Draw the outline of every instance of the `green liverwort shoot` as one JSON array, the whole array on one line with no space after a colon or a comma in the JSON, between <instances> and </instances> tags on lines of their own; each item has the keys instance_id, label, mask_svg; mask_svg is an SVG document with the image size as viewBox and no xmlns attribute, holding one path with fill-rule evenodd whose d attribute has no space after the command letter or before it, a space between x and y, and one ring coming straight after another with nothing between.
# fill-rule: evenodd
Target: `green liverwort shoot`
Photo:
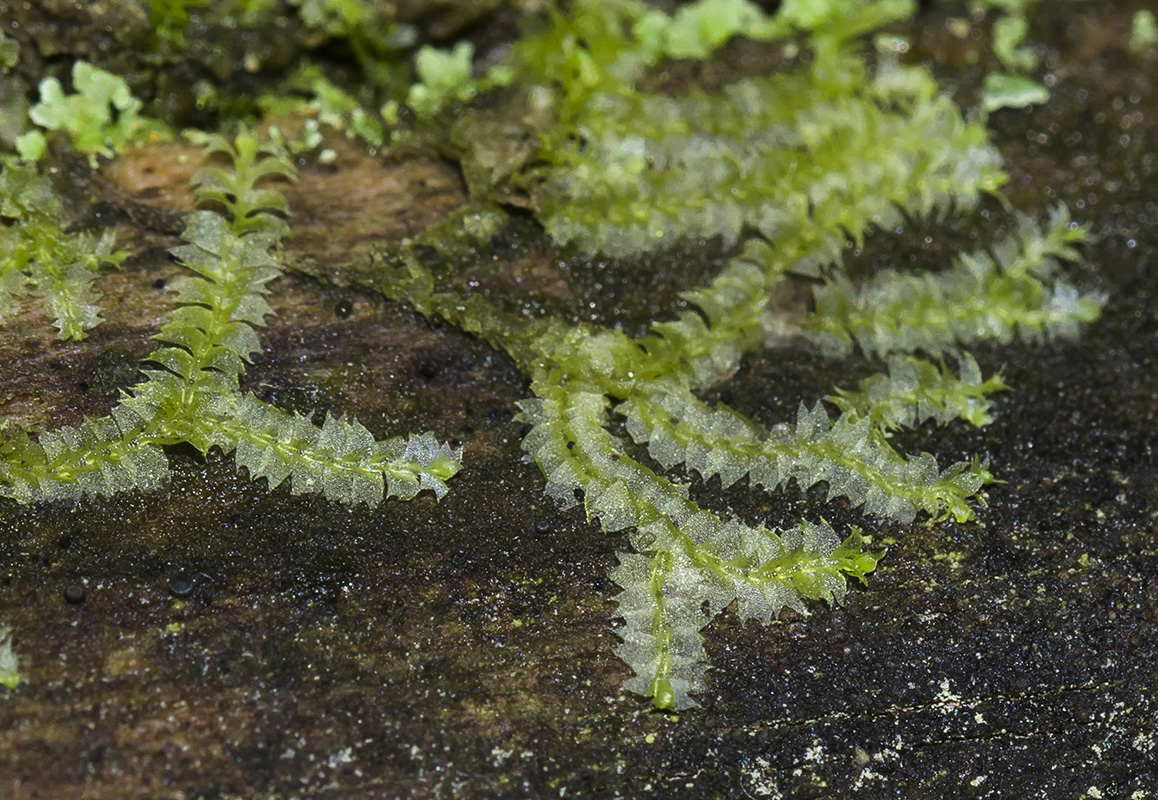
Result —
<instances>
[{"instance_id":1,"label":"green liverwort shoot","mask_svg":"<svg viewBox=\"0 0 1158 800\"><path fill-rule=\"evenodd\" d=\"M1154 48L1158 43L1158 24L1153 13L1147 9L1135 13L1132 20L1128 49L1131 54L1141 55Z\"/></svg>"},{"instance_id":2,"label":"green liverwort shoot","mask_svg":"<svg viewBox=\"0 0 1158 800\"><path fill-rule=\"evenodd\" d=\"M992 73L987 75L983 83L981 104L986 113L1005 108L1023 108L1033 105L1043 104L1049 100L1049 91L1045 86L1029 78L1001 73Z\"/></svg>"},{"instance_id":3,"label":"green liverwort shoot","mask_svg":"<svg viewBox=\"0 0 1158 800\"><path fill-rule=\"evenodd\" d=\"M65 131L71 135L74 147L79 151L88 154L94 163L97 156L111 157L150 134L160 135L165 131L160 123L138 116L143 103L134 97L124 79L80 60L75 63L71 74L75 94L66 94L58 80L49 76L40 83L40 101L29 110L29 117L34 123L48 130Z\"/></svg>"},{"instance_id":4,"label":"green liverwort shoot","mask_svg":"<svg viewBox=\"0 0 1158 800\"><path fill-rule=\"evenodd\" d=\"M420 49L415 57L415 67L420 82L411 87L407 96L407 104L421 117L430 117L451 100L468 101L476 94L477 88L471 77L472 69L473 45L468 42L459 42L452 50L446 51L427 46Z\"/></svg>"}]
</instances>

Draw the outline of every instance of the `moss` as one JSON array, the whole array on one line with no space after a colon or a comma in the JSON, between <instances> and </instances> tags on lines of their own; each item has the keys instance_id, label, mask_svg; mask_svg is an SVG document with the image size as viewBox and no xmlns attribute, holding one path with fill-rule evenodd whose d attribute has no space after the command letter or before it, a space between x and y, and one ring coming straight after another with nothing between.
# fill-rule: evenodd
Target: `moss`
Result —
<instances>
[{"instance_id":1,"label":"moss","mask_svg":"<svg viewBox=\"0 0 1158 800\"><path fill-rule=\"evenodd\" d=\"M114 237L108 231L96 242L88 234L71 232L60 198L56 195L49 180L34 167L12 163L0 167L0 269L0 322L15 312L27 296L38 300L42 314L51 320L59 339L84 340L86 331L101 323L99 297L94 287L97 274L102 267L120 265L129 254L125 251L113 251Z\"/></svg>"},{"instance_id":2,"label":"moss","mask_svg":"<svg viewBox=\"0 0 1158 800\"><path fill-rule=\"evenodd\" d=\"M21 670L19 657L13 650L12 641L13 631L6 625L0 625L0 684L12 691L25 681L25 677Z\"/></svg>"},{"instance_id":3,"label":"moss","mask_svg":"<svg viewBox=\"0 0 1158 800\"><path fill-rule=\"evenodd\" d=\"M164 345L145 359L155 365L107 416L41 434L34 440L21 430L0 445L5 462L0 468L0 492L21 502L39 502L137 490L154 491L170 478L162 447L188 443L205 455L213 446L232 454L254 479L265 478L271 490L288 478L294 493L317 492L344 503L377 505L386 495L410 499L425 488L444 495L446 481L458 471L460 457L428 435L377 441L362 424L330 415L320 427L301 414L287 413L240 391L240 378L252 356L261 350L256 332L272 309L265 299L267 283L280 275L273 251L289 229L280 217L290 210L282 194L262 184L271 179L291 180L295 174L279 147L259 144L252 135L240 135L233 144L220 137L209 137L207 153L228 156L232 169L206 166L193 177L199 210L187 216L182 244L171 253L193 273L171 284L181 304L156 336ZM32 197L8 197L8 205L32 202Z\"/></svg>"},{"instance_id":4,"label":"moss","mask_svg":"<svg viewBox=\"0 0 1158 800\"><path fill-rule=\"evenodd\" d=\"M980 488L993 480L985 458L975 456L942 470L927 452L907 456L895 450L884 432L884 407L915 405L916 411L889 417L911 428L930 415L931 393L913 401L905 379L863 407L850 401L836 420L818 403L766 431L727 407L710 408L694 395L733 375L741 357L792 327L850 352L940 355L978 341L1071 336L1099 313L1102 299L1057 281L1057 266L1086 235L1060 210L1045 230L1023 220L1020 232L988 253L961 255L960 267L932 277L879 275L858 291L840 268L845 241L860 244L870 229L968 209L1006 180L981 127L965 121L925 72L886 59L870 72L848 39L896 12L885 3L861 18L801 17L789 6L767 31L812 27L812 62L785 74L677 97L644 93L634 87L665 38L635 24L642 10L625 3L584 7L516 48L516 79L536 84L553 126L539 141L544 167L529 166L505 181L530 189L534 210L554 240L620 256L667 250L699 238L747 239L744 247L707 286L683 293L690 309L636 337L596 326L512 313L480 295L446 291L449 275L424 264L421 248L401 249L373 284L431 317L441 317L505 350L531 380L536 399L521 404L520 420L531 425L522 445L546 475L547 494L565 508L578 504L608 532L626 530L634 549L611 574L620 587L621 655L637 672L627 687L651 697L657 708L689 708L708 664L700 632L729 602L766 624L784 607L802 609L803 599L840 600L848 574L862 579L880 556L862 552L855 529L842 541L827 524L805 520L778 532L704 509L663 472L679 465L729 486L744 477L764 488L820 485L871 515L910 523L919 513L968 523ZM795 274L821 279L816 310L799 323L774 312ZM935 401L941 418L987 419L959 381ZM645 463L610 424L614 416L651 457ZM908 362L934 381L947 378L926 362ZM490 197L494 180L471 187ZM985 383L974 369L969 383L977 390Z\"/></svg>"},{"instance_id":5,"label":"moss","mask_svg":"<svg viewBox=\"0 0 1158 800\"><path fill-rule=\"evenodd\" d=\"M982 376L954 383L943 371L931 377L943 385L913 400L902 377L879 397L867 388L834 418L820 402L801 404L794 418L766 429L723 405L709 407L700 396L734 374L742 358L778 338L807 335L848 352L936 356L980 341L1073 335L1100 312L1100 298L1064 284L1056 273L1082 235L1060 212L1044 232L1030 223L992 254L963 255L957 267L925 282L911 319L896 309L907 279L884 273L857 289L842 268L843 252L875 229L968 211L1007 180L982 125L964 118L927 72L884 54L870 67L856 38L912 12L908 2L785 4L771 17L749 3L706 0L669 15L626 0L613 3L579 3L515 45L507 61L473 84L470 44L441 59L424 49L417 67L426 88L409 94L428 126L414 129L418 143L483 86L502 86L498 109L525 106L529 112L513 122L470 112L451 149L463 153L472 205L360 271L371 283L430 317L442 318L506 351L532 383L519 420L531 425L522 445L546 476L547 494L565 508L579 504L607 532L625 531L635 553L623 553L611 579L619 585L620 655L637 673L626 685L666 709L686 709L706 687L707 654L700 631L728 605L768 625L783 608L803 610L805 600L840 601L849 576L862 580L877 564L855 526L802 518L777 530L701 506L672 471L679 466L730 486L742 478L765 488L826 486L822 493L873 516L908 524L920 514L967 523L991 474L985 457L974 455L942 469L930 453L903 454L886 435L888 426L915 427L931 403L942 417L988 419L975 403ZM183 307L161 336L169 345L151 356L163 367L120 408L157 407L164 419L149 447L184 442L231 451L250 473L350 503L377 500L383 471L389 488L407 498L424 486L439 490L453 468L451 454L428 440L375 449L365 428L331 418L321 428L237 392L242 363L257 347L252 327L265 316L261 287L274 275L264 235L281 230L261 209L284 209L279 194L240 192L218 173L206 173L201 194L232 213L192 218L179 258L211 280L180 284ZM500 235L509 218L497 203L529 209L556 245L630 259L711 238L732 254L706 286L685 289L682 310L637 335L588 323L517 313L480 293L454 292L455 260ZM740 32L781 46L785 72L675 96L644 90L644 78L667 58L705 58ZM347 40L368 75L378 66L362 27L365 5L349 3L300 3L306 25ZM157 452L135 465L126 456L148 414L86 426L79 450L110 433L132 441L105 454L138 487L160 470ZM210 297L217 262L226 263L225 233L260 245L238 259L237 289ZM819 281L815 312L779 313L798 279ZM397 457L425 468L399 478L385 463ZM35 445L19 441L10 461L35 460ZM486 148L465 144L472 131L485 132ZM67 448L47 435L51 457Z\"/></svg>"}]
</instances>

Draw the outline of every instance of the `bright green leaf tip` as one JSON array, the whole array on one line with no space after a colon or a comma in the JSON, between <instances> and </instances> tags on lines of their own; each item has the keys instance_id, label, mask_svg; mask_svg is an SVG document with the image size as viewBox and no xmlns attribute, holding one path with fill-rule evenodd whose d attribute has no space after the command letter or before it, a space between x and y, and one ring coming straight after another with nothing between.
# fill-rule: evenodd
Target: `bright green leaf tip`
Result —
<instances>
[{"instance_id":1,"label":"bright green leaf tip","mask_svg":"<svg viewBox=\"0 0 1158 800\"><path fill-rule=\"evenodd\" d=\"M71 74L75 94L65 94L59 81L51 76L40 82L40 101L29 110L29 119L46 130L66 132L71 136L75 149L90 156L94 163L96 156L110 157L147 138L161 139L171 137L171 133L160 123L140 116L141 102L132 96L131 90L123 78L82 61L76 61ZM30 140L26 140L22 154L34 155L36 148Z\"/></svg>"},{"instance_id":2,"label":"bright green leaf tip","mask_svg":"<svg viewBox=\"0 0 1158 800\"><path fill-rule=\"evenodd\" d=\"M982 88L982 107L987 113L1005 108L1018 109L1046 103L1049 98L1049 90L1043 85L1027 77L1002 73L990 73L984 80Z\"/></svg>"}]
</instances>

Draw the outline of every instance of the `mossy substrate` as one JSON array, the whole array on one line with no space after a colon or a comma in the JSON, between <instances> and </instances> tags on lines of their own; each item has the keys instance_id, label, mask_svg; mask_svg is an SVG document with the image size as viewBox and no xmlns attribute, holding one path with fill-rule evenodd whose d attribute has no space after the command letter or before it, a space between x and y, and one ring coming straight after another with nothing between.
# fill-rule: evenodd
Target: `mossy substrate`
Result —
<instances>
[{"instance_id":1,"label":"mossy substrate","mask_svg":"<svg viewBox=\"0 0 1158 800\"><path fill-rule=\"evenodd\" d=\"M998 477L972 525L870 523L865 531L890 551L870 580L840 608L785 615L766 629L726 613L707 633L711 672L701 708L672 718L620 687L629 670L612 654L613 587L606 575L626 541L551 506L537 468L522 461L514 405L529 390L509 360L486 345L370 293L293 274L274 285L276 310L246 387L287 409L349 412L380 436L421 429L464 444L464 466L447 496L352 510L251 483L228 459L175 450L173 482L159 494L0 510L0 621L12 627L26 683L0 693L0 794L10 798L681 797L1151 797L1158 746L1158 424L1158 297L1154 65L1123 52L1131 8L1043 3L1033 29L1055 81L1047 107L995 113L990 123L1013 178L1005 193L1016 207L1037 214L1061 200L1099 237L1073 279L1110 295L1103 317L1074 344L994 346L975 353L985 370L1000 369L1013 390L997 396L997 420L986 430L923 430L911 441L945 462L987 452ZM31 315L3 331L5 409L51 426L106 412L143 354L166 302L159 284L177 274L165 255L173 233L126 212L122 231L155 244L102 283L110 320L83 343L58 345ZM427 224L463 200L462 187L436 162L371 163L349 158L350 181L327 179L323 166L304 170L313 215L298 215L299 257L331 269L358 258L372 228L385 243L409 233L403 217ZM679 303L667 261L597 266L548 249L526 220L515 220L494 255L495 285L558 312L631 327ZM862 365L818 358L790 345L753 355L716 396L768 424L791 418L797 404L864 376ZM867 265L937 266L957 248L994 235L984 212L966 220L873 235L859 256ZM769 495L710 483L692 488L707 504L780 525L806 512L843 524L866 524L855 509L819 502L818 492ZM376 185L412 192L405 214L374 222L348 219L347 187ZM928 16L914 39L945 77L968 85L968 59L945 45L944 14ZM90 184L112 209L140 209L151 197L125 197L122 180ZM351 236L324 238L331 213Z\"/></svg>"}]
</instances>

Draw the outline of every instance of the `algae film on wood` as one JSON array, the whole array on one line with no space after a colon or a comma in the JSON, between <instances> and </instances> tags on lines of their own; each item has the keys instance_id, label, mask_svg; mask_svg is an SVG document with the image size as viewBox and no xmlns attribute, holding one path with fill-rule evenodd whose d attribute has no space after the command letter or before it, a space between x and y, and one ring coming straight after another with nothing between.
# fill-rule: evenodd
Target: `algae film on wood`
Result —
<instances>
[{"instance_id":1,"label":"algae film on wood","mask_svg":"<svg viewBox=\"0 0 1158 800\"><path fill-rule=\"evenodd\" d=\"M1088 236L1060 205L1042 219L1015 213L1006 237L922 274L883 269L864 280L845 268L847 250L917 220L968 214L988 196L997 197L1007 177L978 113L967 117L924 68L903 63L887 47L866 58L866 38L915 12L910 2L783 2L773 15L744 0L701 0L670 13L634 0L579 0L551 11L497 62L474 67L472 45L416 50L416 85L366 87L362 96L386 101L367 130L402 147L437 142L460 160L472 198L462 212L373 258L357 274L366 286L483 338L511 356L530 384L517 418L527 426L522 448L544 474L547 495L564 508L580 505L604 532L622 537L623 549L610 577L617 584L618 656L635 672L625 685L661 709L686 710L707 688L703 629L726 608L767 625L784 607L805 611L809 601L841 602L851 578L864 582L884 553L866 548L865 531L810 516L778 530L713 509L694 498L680 467L729 487L746 479L751 491L800 491L823 483L828 499L861 509L864 520L971 522L981 491L1001 469L981 453L952 464L894 447L894 433L928 424L986 426L995 414L990 395L1007 388L999 375L985 375L968 347L1074 337L1099 315L1104 298L1069 283L1062 274ZM461 455L427 435L378 441L359 423L332 416L320 426L240 392L239 381L266 316L265 285L280 272L288 206L273 184L294 174L281 148L243 133L233 141L209 136L209 150L232 164L197 174L197 204L172 255L194 274L175 284L177 304L144 373L108 417L42 434L5 430L0 492L23 503L156 488L169 475L165 448L182 443L232 454L251 476L353 505L432 490L441 497ZM685 309L632 335L619 328L509 312L499 298L464 290L458 275L434 254L486 248L505 225L507 205L529 210L558 251L655 260L711 240L726 252L715 278L683 293ZM785 340L835 358L864 359L878 371L855 386L836 374L829 389L771 428L703 396L736 373L744 356ZM778 70L677 93L653 89L663 64L707 59L738 35L779 52ZM27 191L47 192L33 168L9 163L3 174L5 235L17 239L43 223L20 204ZM5 266L6 297L26 290L56 256L47 251ZM69 244L90 253L70 285L88 288L94 268L114 258L110 242ZM330 32L356 44L370 41L353 13ZM381 64L355 45L369 80ZM354 127L353 95L342 95L342 118ZM408 130L396 124L398 103L411 103ZM95 323L95 312L80 311L78 330ZM809 286L810 303L791 300Z\"/></svg>"}]
</instances>

